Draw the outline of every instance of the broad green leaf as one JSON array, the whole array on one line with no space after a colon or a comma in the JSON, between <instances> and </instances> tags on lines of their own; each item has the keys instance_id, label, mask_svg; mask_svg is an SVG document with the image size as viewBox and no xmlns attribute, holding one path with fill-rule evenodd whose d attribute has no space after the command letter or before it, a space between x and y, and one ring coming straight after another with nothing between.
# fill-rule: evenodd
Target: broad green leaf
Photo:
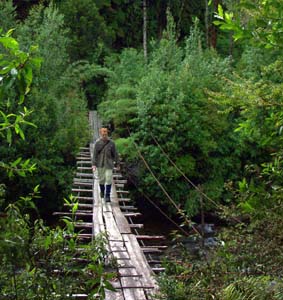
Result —
<instances>
[{"instance_id":1,"label":"broad green leaf","mask_svg":"<svg viewBox=\"0 0 283 300\"><path fill-rule=\"evenodd\" d=\"M6 48L14 50L18 50L19 49L19 45L17 41L13 38L9 37L0 37L0 43Z\"/></svg>"},{"instance_id":2,"label":"broad green leaf","mask_svg":"<svg viewBox=\"0 0 283 300\"><path fill-rule=\"evenodd\" d=\"M223 19L224 19L224 15L222 6L219 4L218 5L218 15Z\"/></svg>"}]
</instances>

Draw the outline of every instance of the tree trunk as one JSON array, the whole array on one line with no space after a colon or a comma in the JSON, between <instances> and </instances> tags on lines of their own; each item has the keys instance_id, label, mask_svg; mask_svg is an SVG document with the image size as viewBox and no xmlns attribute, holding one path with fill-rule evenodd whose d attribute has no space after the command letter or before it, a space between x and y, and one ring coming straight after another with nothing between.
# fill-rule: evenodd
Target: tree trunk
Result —
<instances>
[{"instance_id":1,"label":"tree trunk","mask_svg":"<svg viewBox=\"0 0 283 300\"><path fill-rule=\"evenodd\" d=\"M143 44L144 56L146 63L147 61L147 1L145 0L143 0Z\"/></svg>"},{"instance_id":2,"label":"tree trunk","mask_svg":"<svg viewBox=\"0 0 283 300\"><path fill-rule=\"evenodd\" d=\"M216 26L212 24L211 23L210 32L210 45L212 48L216 48L217 44L217 30L218 30ZM217 11L218 7L219 3L220 5L220 0L214 0L213 2L214 6L213 9L214 7L214 12Z\"/></svg>"},{"instance_id":3,"label":"tree trunk","mask_svg":"<svg viewBox=\"0 0 283 300\"><path fill-rule=\"evenodd\" d=\"M206 46L209 47L209 27L208 22L209 24L208 19L209 13L208 4L208 0L204 0L205 2L205 30L206 42Z\"/></svg>"}]
</instances>

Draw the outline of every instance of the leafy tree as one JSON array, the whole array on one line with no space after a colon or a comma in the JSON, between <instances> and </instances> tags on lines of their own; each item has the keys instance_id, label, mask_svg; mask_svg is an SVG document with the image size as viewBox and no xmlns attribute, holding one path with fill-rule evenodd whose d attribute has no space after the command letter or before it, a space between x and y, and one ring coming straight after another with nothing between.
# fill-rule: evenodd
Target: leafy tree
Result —
<instances>
[{"instance_id":1,"label":"leafy tree","mask_svg":"<svg viewBox=\"0 0 283 300\"><path fill-rule=\"evenodd\" d=\"M3 144L11 146L13 137L14 134L19 136L23 141L26 138L22 128L25 125L35 125L26 120L32 112L26 108L23 104L25 97L29 92L33 76L33 68L39 67L41 60L38 58L31 58L30 54L20 51L18 42L11 36L13 30L9 30L8 33L0 37L0 43L4 50L0 57L1 61L0 80L0 113L1 117L0 130L0 136L3 141ZM30 165L30 160L23 161L22 157L18 157L14 162L7 161L3 156L0 163L0 167L8 172L8 174L11 178L15 172L22 176L25 176L25 172L34 170L34 165ZM35 52L36 48L31 46L30 52Z\"/></svg>"},{"instance_id":2,"label":"leafy tree","mask_svg":"<svg viewBox=\"0 0 283 300\"><path fill-rule=\"evenodd\" d=\"M60 9L64 15L64 19L66 26L70 29L69 34L71 42L69 49L69 53L72 61L86 59L92 62L98 62L101 57L101 55L107 46L107 41L111 40L112 36L112 32L107 30L107 27L104 18L99 13L99 9L97 5L94 1L88 0L78 1L73 0L69 1L61 1L59 5Z\"/></svg>"},{"instance_id":3,"label":"leafy tree","mask_svg":"<svg viewBox=\"0 0 283 300\"><path fill-rule=\"evenodd\" d=\"M6 32L10 29L15 27L16 21L16 9L14 5L13 7L13 2L9 0L4 0L0 2L0 29L1 27L3 31Z\"/></svg>"},{"instance_id":4,"label":"leafy tree","mask_svg":"<svg viewBox=\"0 0 283 300\"><path fill-rule=\"evenodd\" d=\"M71 181L72 177L70 166L74 161L74 156L80 146L86 142L88 137L87 122L87 101L82 91L82 82L89 76L93 76L92 67L84 62L70 65L67 50L68 41L64 27L63 18L54 6L45 7L41 5L32 9L30 16L26 19L24 24L20 24L17 29L17 34L23 49L29 49L32 41L39 45L39 53L43 60L41 70L33 84L33 89L26 101L26 105L38 113L32 115L30 121L37 125L37 129L27 128L27 143L23 143L18 139L10 149L4 144L0 150L3 156L13 160L17 153L21 152L24 158L32 157L38 168L35 176L23 179L16 183L5 179L6 184L12 188L7 191L7 197L11 199L17 195L22 194L27 188L42 183L42 191L50 209L54 208L58 205L58 201L68 192L68 185Z\"/></svg>"},{"instance_id":5,"label":"leafy tree","mask_svg":"<svg viewBox=\"0 0 283 300\"><path fill-rule=\"evenodd\" d=\"M96 242L85 248L84 257L88 264L84 265L71 262L76 253L77 234L74 230L74 218L62 219L66 225L64 229L46 227L41 219L37 219L32 226L31 208L37 210L33 200L39 197L39 189L37 185L28 196L13 199L14 203L6 203L3 186L1 184L0 195L0 203L1 207L0 220L0 274L1 297L8 299L54 299L54 295L59 299L67 299L74 294L80 292L88 293L91 297L98 295L101 299L105 299L105 289L113 289L108 281L114 275L105 271L104 266L107 253L105 247L105 236L97 237ZM25 99L29 93L33 79L34 69L39 67L41 60L31 52L25 52L20 50L18 41L11 37L12 30L6 34L0 36L0 43L5 50L0 56L0 114L1 118L0 129L1 145L9 143L10 147L18 136L27 143L27 136L23 129L23 125L34 125L25 119L31 112L24 107ZM1 173L6 170L10 176L17 174L21 176L26 176L27 172L33 172L36 166L30 165L28 159L25 163L20 156L15 162L0 161ZM67 203L71 207L72 215L74 217L78 204L71 198ZM31 47L31 51L35 51L35 47Z\"/></svg>"},{"instance_id":6,"label":"leafy tree","mask_svg":"<svg viewBox=\"0 0 283 300\"><path fill-rule=\"evenodd\" d=\"M282 33L283 24L281 16L282 6L282 1L278 0L265 1L263 0L243 0L238 4L238 8L241 12L235 20L233 12L224 12L222 7L219 6L217 17L219 19L213 23L220 26L221 29L233 31L233 36L235 40L245 40L251 42L252 44L261 46L267 48L282 47Z\"/></svg>"},{"instance_id":7,"label":"leafy tree","mask_svg":"<svg viewBox=\"0 0 283 300\"><path fill-rule=\"evenodd\" d=\"M228 115L224 113L218 116L217 107L207 99L206 90L221 91L220 77L228 75L230 69L228 60L222 60L212 51L206 51L202 49L202 39L197 27L192 31L185 48L178 46L177 41L174 22L169 17L168 30L164 32L162 41L153 43L147 66L142 61L142 55L133 50L127 50L122 53L118 62L112 69L115 73L109 77L109 91L106 101L99 106L106 120L113 119L114 125L119 128L128 126L132 132L132 136L128 137L129 132L119 129L115 130L124 140L117 140L117 145L121 144L122 152L127 149L131 158L137 157L133 141L135 140L148 163L174 199L192 215L199 210L199 195L187 183L166 158L154 140L155 137L170 157L185 174L197 184L203 184L205 191L216 198L220 198L223 191L224 181L231 176L236 176L235 163L239 166L239 155L232 150L236 142L235 134L231 130L235 124L229 124ZM140 168L140 186L149 193L160 199L164 203L168 203L158 186L147 170ZM229 142L225 143L228 138Z\"/></svg>"}]
</instances>

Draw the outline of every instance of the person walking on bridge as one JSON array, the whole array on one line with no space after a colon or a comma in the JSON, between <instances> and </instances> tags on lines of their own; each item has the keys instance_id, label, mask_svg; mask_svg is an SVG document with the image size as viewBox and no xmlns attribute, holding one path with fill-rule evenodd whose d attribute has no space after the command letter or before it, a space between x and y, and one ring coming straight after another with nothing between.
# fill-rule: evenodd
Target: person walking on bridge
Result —
<instances>
[{"instance_id":1,"label":"person walking on bridge","mask_svg":"<svg viewBox=\"0 0 283 300\"><path fill-rule=\"evenodd\" d=\"M93 172L98 171L98 175L101 194L101 198L105 198L105 202L110 202L111 184L112 186L113 169L115 165L119 168L119 163L118 152L117 154L115 143L109 138L108 133L108 129L105 127L101 127L99 131L100 137L95 143L92 161L92 166Z\"/></svg>"}]
</instances>

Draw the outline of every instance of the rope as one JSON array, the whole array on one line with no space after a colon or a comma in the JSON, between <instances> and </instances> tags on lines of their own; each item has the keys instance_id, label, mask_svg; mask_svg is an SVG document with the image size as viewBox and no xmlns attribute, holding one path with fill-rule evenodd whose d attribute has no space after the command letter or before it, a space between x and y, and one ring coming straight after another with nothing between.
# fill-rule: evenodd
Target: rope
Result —
<instances>
[{"instance_id":1,"label":"rope","mask_svg":"<svg viewBox=\"0 0 283 300\"><path fill-rule=\"evenodd\" d=\"M155 142L162 152L175 168L185 179L188 183L189 183L203 196L212 203L218 208L223 211L224 209L223 205L220 205L217 203L206 194L196 185L187 177L184 173L172 160L164 150L153 135L151 133L151 136ZM231 217L232 219L241 224L243 224L244 223L237 218L232 216Z\"/></svg>"},{"instance_id":2,"label":"rope","mask_svg":"<svg viewBox=\"0 0 283 300\"><path fill-rule=\"evenodd\" d=\"M186 235L189 236L189 233L185 230L179 225L163 211L160 207L149 198L146 194L142 192L140 188L138 188L134 181L129 178L132 183L133 183L136 188L147 200L148 201L164 216L172 223L181 231Z\"/></svg>"},{"instance_id":3,"label":"rope","mask_svg":"<svg viewBox=\"0 0 283 300\"><path fill-rule=\"evenodd\" d=\"M149 166L147 162L141 153L137 145L134 140L134 144L137 150L138 154L142 160L144 164L149 171L152 176L171 203L176 209L178 214L184 219L188 226L189 225L191 224L191 221L188 219L183 210L182 211L179 207L171 197L161 183L157 178ZM192 226L192 228L197 234L201 235L199 231L194 228L196 227ZM128 127L127 128L130 135L131 137L131 133Z\"/></svg>"}]
</instances>

